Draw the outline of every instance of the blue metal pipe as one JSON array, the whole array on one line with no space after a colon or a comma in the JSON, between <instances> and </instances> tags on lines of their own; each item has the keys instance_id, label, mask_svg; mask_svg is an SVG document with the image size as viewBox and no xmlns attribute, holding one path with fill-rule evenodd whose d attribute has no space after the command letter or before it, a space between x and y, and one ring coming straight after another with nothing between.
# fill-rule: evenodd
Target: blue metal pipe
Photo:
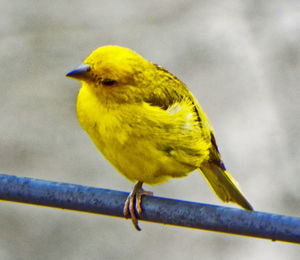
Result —
<instances>
[{"instance_id":1,"label":"blue metal pipe","mask_svg":"<svg viewBox=\"0 0 300 260\"><path fill-rule=\"evenodd\" d=\"M166 224L235 234L281 241L300 243L300 218L298 218L255 211L251 212L244 210L212 205L169 199L157 197L145 196L142 201L143 213L141 220ZM78 185L48 181L9 175L0 174L0 200L12 201L58 208L115 216L119 217L123 217L123 207L128 194L125 192L89 187Z\"/></svg>"}]
</instances>

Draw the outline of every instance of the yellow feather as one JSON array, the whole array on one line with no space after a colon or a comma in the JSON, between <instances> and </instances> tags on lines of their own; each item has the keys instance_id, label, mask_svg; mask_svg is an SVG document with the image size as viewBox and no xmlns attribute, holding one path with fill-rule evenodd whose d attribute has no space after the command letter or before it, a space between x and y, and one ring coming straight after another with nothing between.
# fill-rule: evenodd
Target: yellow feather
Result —
<instances>
[{"instance_id":1,"label":"yellow feather","mask_svg":"<svg viewBox=\"0 0 300 260\"><path fill-rule=\"evenodd\" d=\"M253 209L243 196L232 177L225 171L216 145L212 128L205 114L192 94L180 80L163 68L149 62L139 55L128 49L116 46L105 46L96 50L84 61L84 65L68 74L68 76L82 81L82 87L79 93L76 106L78 119L82 127L86 131L97 148L116 169L130 181L151 184L158 184L166 181L171 177L183 177L195 169L200 169L217 195L225 202L232 201L247 209Z\"/></svg>"}]
</instances>

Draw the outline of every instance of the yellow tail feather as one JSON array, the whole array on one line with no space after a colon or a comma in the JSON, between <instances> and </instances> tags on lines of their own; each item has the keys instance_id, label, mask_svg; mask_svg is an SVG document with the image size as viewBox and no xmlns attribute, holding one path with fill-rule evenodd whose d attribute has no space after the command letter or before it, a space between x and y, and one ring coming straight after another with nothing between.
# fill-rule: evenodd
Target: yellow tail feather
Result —
<instances>
[{"instance_id":1,"label":"yellow tail feather","mask_svg":"<svg viewBox=\"0 0 300 260\"><path fill-rule=\"evenodd\" d=\"M225 202L232 202L236 203L242 207L247 210L254 210L250 204L239 189L237 182L232 178L228 172L217 165L212 163L207 162L202 164L200 168L201 171L211 187L220 199Z\"/></svg>"}]
</instances>

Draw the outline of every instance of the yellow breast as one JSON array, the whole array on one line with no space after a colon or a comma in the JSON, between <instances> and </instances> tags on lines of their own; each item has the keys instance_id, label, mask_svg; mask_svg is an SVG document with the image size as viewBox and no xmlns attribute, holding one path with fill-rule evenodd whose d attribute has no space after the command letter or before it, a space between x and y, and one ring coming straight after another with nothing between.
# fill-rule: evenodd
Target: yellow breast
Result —
<instances>
[{"instance_id":1,"label":"yellow breast","mask_svg":"<svg viewBox=\"0 0 300 260\"><path fill-rule=\"evenodd\" d=\"M206 142L201 142L201 136L193 132L198 131L193 128L193 131L189 130L189 126L193 120L186 120L191 117L189 111L180 110L179 107L174 107L167 111L145 104L106 105L101 102L87 84L83 83L83 85L78 96L76 108L78 119L82 127L89 135L93 142L106 159L110 161L117 170L131 181L140 181L151 184L156 184L164 182L170 177L183 177L196 168L208 154L208 147ZM190 154L186 152L185 146L189 146Z\"/></svg>"}]
</instances>

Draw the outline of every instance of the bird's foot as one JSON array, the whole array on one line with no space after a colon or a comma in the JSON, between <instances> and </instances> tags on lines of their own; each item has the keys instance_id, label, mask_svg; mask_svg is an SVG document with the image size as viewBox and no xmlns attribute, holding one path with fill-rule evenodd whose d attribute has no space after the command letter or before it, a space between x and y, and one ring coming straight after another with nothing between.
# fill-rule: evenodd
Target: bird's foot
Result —
<instances>
[{"instance_id":1,"label":"bird's foot","mask_svg":"<svg viewBox=\"0 0 300 260\"><path fill-rule=\"evenodd\" d=\"M152 197L153 193L148 191L144 191L142 188L143 182L138 182L134 187L132 192L129 195L126 200L123 211L124 213L125 218L131 218L133 224L136 229L136 230L141 231L141 228L139 227L136 212L137 211L139 217L143 216L142 215L141 201L143 195L148 195Z\"/></svg>"}]
</instances>

